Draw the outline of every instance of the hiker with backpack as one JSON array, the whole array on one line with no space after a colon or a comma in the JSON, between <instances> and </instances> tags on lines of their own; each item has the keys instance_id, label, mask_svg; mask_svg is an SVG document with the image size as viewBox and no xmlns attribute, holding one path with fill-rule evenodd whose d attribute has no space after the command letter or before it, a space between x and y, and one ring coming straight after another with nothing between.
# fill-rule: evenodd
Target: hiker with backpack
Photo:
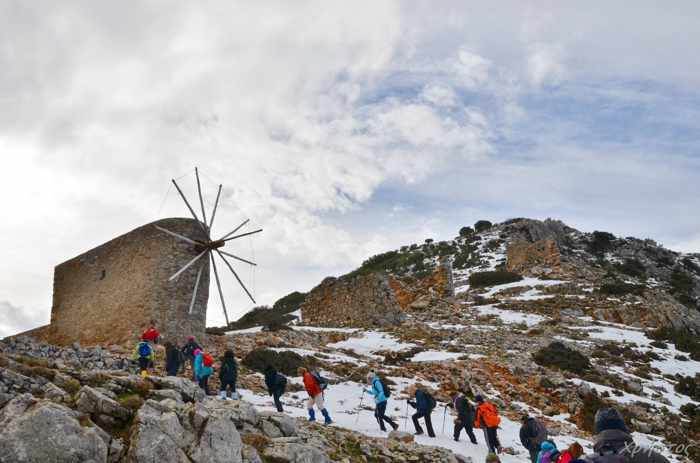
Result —
<instances>
[{"instance_id":1,"label":"hiker with backpack","mask_svg":"<svg viewBox=\"0 0 700 463\"><path fill-rule=\"evenodd\" d=\"M584 452L583 448L578 442L574 442L565 450L561 453L557 462L555 463L571 463L572 461L580 459Z\"/></svg>"},{"instance_id":2,"label":"hiker with backpack","mask_svg":"<svg viewBox=\"0 0 700 463\"><path fill-rule=\"evenodd\" d=\"M542 442L540 447L541 449L537 456L536 463L557 463L560 453L555 444L552 440L546 440Z\"/></svg>"},{"instance_id":3,"label":"hiker with backpack","mask_svg":"<svg viewBox=\"0 0 700 463\"><path fill-rule=\"evenodd\" d=\"M540 445L548 438L548 432L543 423L539 420L526 414L521 419L522 424L519 432L521 444L529 451L531 463L536 463L540 449Z\"/></svg>"},{"instance_id":4,"label":"hiker with backpack","mask_svg":"<svg viewBox=\"0 0 700 463\"><path fill-rule=\"evenodd\" d=\"M422 435L423 431L418 420L424 418L425 423L429 437L434 438L435 434L432 425L431 414L436 405L435 399L426 391L424 391L421 385L417 385L415 391L415 401L407 400L408 404L416 409L416 413L412 415L412 420L416 431L415 435Z\"/></svg>"},{"instance_id":5,"label":"hiker with backpack","mask_svg":"<svg viewBox=\"0 0 700 463\"><path fill-rule=\"evenodd\" d=\"M276 408L278 412L283 412L283 407L280 399L286 389L287 383L287 379L283 374L279 373L270 365L266 366L264 374L265 378L265 383L269 393L273 398Z\"/></svg>"},{"instance_id":6,"label":"hiker with backpack","mask_svg":"<svg viewBox=\"0 0 700 463\"><path fill-rule=\"evenodd\" d=\"M166 359L166 363L165 367L166 371L166 376L176 376L182 365L182 355L180 351L170 342L165 342Z\"/></svg>"},{"instance_id":7,"label":"hiker with backpack","mask_svg":"<svg viewBox=\"0 0 700 463\"><path fill-rule=\"evenodd\" d=\"M324 423L328 425L332 423L331 417L325 407L323 390L327 388L328 382L317 373L311 373L305 367L300 367L298 370L299 375L302 376L304 387L309 396L307 406L309 417L308 421L312 422L316 421L314 406L321 411L324 418Z\"/></svg>"},{"instance_id":8,"label":"hiker with backpack","mask_svg":"<svg viewBox=\"0 0 700 463\"><path fill-rule=\"evenodd\" d=\"M669 463L668 459L653 449L639 446L634 441L621 415L617 409L611 407L597 410L594 420L594 453L583 458L590 463Z\"/></svg>"},{"instance_id":9,"label":"hiker with backpack","mask_svg":"<svg viewBox=\"0 0 700 463\"><path fill-rule=\"evenodd\" d=\"M151 368L153 367L155 360L155 351L151 345L147 340L143 339L138 343L136 344L132 359L138 363L139 369L139 374L142 376L146 376Z\"/></svg>"},{"instance_id":10,"label":"hiker with backpack","mask_svg":"<svg viewBox=\"0 0 700 463\"><path fill-rule=\"evenodd\" d=\"M207 396L209 394L208 387L208 382L209 378L213 373L213 358L210 354L199 349L197 349L194 354L195 356L194 367L196 380L199 385L204 391Z\"/></svg>"},{"instance_id":11,"label":"hiker with backpack","mask_svg":"<svg viewBox=\"0 0 700 463\"><path fill-rule=\"evenodd\" d=\"M188 360L192 369L193 379L196 383L197 381L194 370L194 361L195 357L194 353L197 349L202 350L202 347L198 344L193 336L190 336L186 344L182 347L182 352L186 360Z\"/></svg>"},{"instance_id":12,"label":"hiker with backpack","mask_svg":"<svg viewBox=\"0 0 700 463\"><path fill-rule=\"evenodd\" d=\"M501 453L501 446L497 434L497 430L501 420L496 408L494 404L489 402L485 401L482 395L477 395L475 398L477 404L475 420L474 421L474 427L483 429L489 452L494 453Z\"/></svg>"},{"instance_id":13,"label":"hiker with backpack","mask_svg":"<svg viewBox=\"0 0 700 463\"><path fill-rule=\"evenodd\" d=\"M160 337L160 333L155 326L156 324L155 320L151 320L149 327L142 335L142 339L153 344L158 344Z\"/></svg>"},{"instance_id":14,"label":"hiker with backpack","mask_svg":"<svg viewBox=\"0 0 700 463\"><path fill-rule=\"evenodd\" d=\"M231 399L236 400L238 399L238 395L236 387L238 372L238 366L232 350L226 350L219 370L220 390L220 399L227 400L227 389L230 388L231 392Z\"/></svg>"},{"instance_id":15,"label":"hiker with backpack","mask_svg":"<svg viewBox=\"0 0 700 463\"><path fill-rule=\"evenodd\" d=\"M454 441L459 441L459 437L463 428L472 444L477 444L477 441L473 431L474 411L473 405L469 401L465 394L461 390L453 397L452 406L454 407L457 417L454 422L454 428L453 437Z\"/></svg>"},{"instance_id":16,"label":"hiker with backpack","mask_svg":"<svg viewBox=\"0 0 700 463\"><path fill-rule=\"evenodd\" d=\"M397 430L399 426L392 420L386 416L386 410L388 402L388 398L391 393L387 383L381 379L374 371L370 371L367 376L367 382L371 385L370 389L363 390L373 396L375 401L375 410L374 415L377 420L382 431L386 431L386 428L384 424L385 421L391 426L393 430Z\"/></svg>"}]
</instances>

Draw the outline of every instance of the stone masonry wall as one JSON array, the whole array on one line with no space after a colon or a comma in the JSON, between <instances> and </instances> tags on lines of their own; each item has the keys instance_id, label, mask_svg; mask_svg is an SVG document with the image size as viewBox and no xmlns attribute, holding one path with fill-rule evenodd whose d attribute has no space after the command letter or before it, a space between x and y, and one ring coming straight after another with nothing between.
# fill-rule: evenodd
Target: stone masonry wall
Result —
<instances>
[{"instance_id":1,"label":"stone masonry wall","mask_svg":"<svg viewBox=\"0 0 700 463\"><path fill-rule=\"evenodd\" d=\"M325 279L308 294L301 308L302 312L302 319L305 324L321 326L360 327L382 327L396 325L405 317L392 290L389 285L387 276L375 273L367 275L359 275L351 277L337 278L330 277Z\"/></svg>"},{"instance_id":2,"label":"stone masonry wall","mask_svg":"<svg viewBox=\"0 0 700 463\"><path fill-rule=\"evenodd\" d=\"M66 344L78 341L85 344L132 342L142 333L151 319L155 320L164 338L181 342L189 335L204 337L209 284L209 261L205 256L171 283L168 278L198 254L194 246L166 234L155 228L155 224L194 239L204 239L204 233L193 219L171 218L161 220L138 228L55 267L53 302L50 325L42 330L43 336L53 343ZM201 263L205 265L192 315L188 312L198 268Z\"/></svg>"}]
</instances>

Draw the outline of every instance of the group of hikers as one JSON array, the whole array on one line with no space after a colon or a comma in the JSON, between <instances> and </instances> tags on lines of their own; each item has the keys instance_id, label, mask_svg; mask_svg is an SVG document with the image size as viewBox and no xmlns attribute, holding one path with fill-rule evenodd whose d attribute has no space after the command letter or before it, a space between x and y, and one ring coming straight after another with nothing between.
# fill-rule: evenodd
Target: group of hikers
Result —
<instances>
[{"instance_id":1,"label":"group of hikers","mask_svg":"<svg viewBox=\"0 0 700 463\"><path fill-rule=\"evenodd\" d=\"M563 451L559 451L543 422L527 414L523 416L519 435L521 444L528 450L531 463L669 463L667 459L655 451L635 446L630 433L620 413L614 408L605 408L597 411L594 422L595 432L594 454L584 456L584 449L578 442L574 442ZM479 394L474 396L475 405L471 403L464 391L458 391L445 406L453 408L455 412L453 439L458 442L463 430L472 444L479 444L473 428L482 429L485 443L488 449L487 463L500 463L499 455L503 450L497 433L501 422L496 406ZM192 336L181 349L169 342L165 343L165 371L168 376L176 376L189 364L192 370L192 379L209 395L208 384L210 376L214 373L214 359ZM323 415L324 425L333 423L325 404L325 395L329 382L317 372L301 367L297 372L309 397L306 403L310 423L316 421L316 409ZM411 397L405 402L416 410L411 417L417 435L425 434L419 420L423 420L429 437L436 438L431 416L438 403L427 389L418 384L408 389ZM372 396L375 402L374 415L382 431L387 431L385 423L396 431L400 426L386 414L391 388L385 379L374 371L370 371L366 377L368 387L362 391ZM226 350L219 366L219 397L225 400L238 399L237 385L238 365L232 350ZM134 349L133 359L137 362L142 376L154 369L155 355L154 345L160 341L160 335L153 321ZM286 391L288 379L269 364L264 370L265 384L277 410L283 412L281 397Z\"/></svg>"}]
</instances>

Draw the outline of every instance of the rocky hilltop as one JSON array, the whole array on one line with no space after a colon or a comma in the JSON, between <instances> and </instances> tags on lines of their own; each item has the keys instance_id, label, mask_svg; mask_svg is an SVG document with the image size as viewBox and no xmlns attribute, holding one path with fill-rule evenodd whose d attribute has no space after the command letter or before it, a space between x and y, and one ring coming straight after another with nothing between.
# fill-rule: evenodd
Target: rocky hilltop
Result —
<instances>
[{"instance_id":1,"label":"rocky hilltop","mask_svg":"<svg viewBox=\"0 0 700 463\"><path fill-rule=\"evenodd\" d=\"M187 377L135 377L126 355L130 346L55 347L24 336L0 342L0 461L64 461L215 461L274 462L483 461L487 451L481 434L477 445L452 440L450 397L458 389L490 398L503 416L500 432L504 463L530 461L517 436L523 412L542 418L560 449L577 440L589 452L592 448L593 416L598 408L612 405L621 410L638 443L656 448L673 461L700 461L700 256L669 251L651 240L617 237L602 231L583 233L554 220L513 219L496 225L483 220L461 229L456 239L410 245L372 257L348 275L328 278L307 294L292 293L270 308L258 308L236 323L210 331L206 348L218 356L232 348L241 365L239 383L242 400L224 401L204 396ZM325 398L336 425L325 427L305 422L305 394L294 372L300 364L320 370L331 382ZM372 369L382 372L393 391L387 412L400 422L402 432L388 436L378 428L363 388L366 374ZM438 437L414 436L405 398L419 382L439 400L432 418ZM264 387L261 370L270 363L290 377L284 414L277 413ZM41 439L41 435L66 435L65 439Z\"/></svg>"}]
</instances>

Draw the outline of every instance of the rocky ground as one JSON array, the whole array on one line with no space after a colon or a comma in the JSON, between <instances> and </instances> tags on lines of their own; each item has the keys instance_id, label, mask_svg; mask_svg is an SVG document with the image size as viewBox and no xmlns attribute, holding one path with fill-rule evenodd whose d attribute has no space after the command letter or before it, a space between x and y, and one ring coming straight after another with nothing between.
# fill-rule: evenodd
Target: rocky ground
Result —
<instances>
[{"instance_id":1,"label":"rocky ground","mask_svg":"<svg viewBox=\"0 0 700 463\"><path fill-rule=\"evenodd\" d=\"M0 461L41 461L47 455L62 455L58 461L308 461L483 461L486 453L483 436L477 433L478 445L452 441L449 399L456 389L484 395L496 404L504 418L499 433L506 452L500 457L504 463L527 462L529 457L518 441L519 419L525 411L542 418L560 449L578 440L588 452L592 449L592 417L598 408L611 405L620 408L638 444L655 447L673 461L700 461L700 314L697 303L700 292L700 257L670 252L652 241L616 237L600 232L584 234L555 221L518 220L462 232L452 241L409 246L372 260L363 271L386 272L399 286L403 315L390 325L367 327L365 315L355 324L351 310L340 326L305 326L304 308L294 314L302 320L271 333L258 326L209 336L205 347L219 357L225 349L233 349L240 363L241 401L224 401L204 396L186 377L168 379L155 375L144 380L130 374L129 346L106 346L91 348L49 346L27 338L14 338L0 344ZM381 432L372 416L370 401L362 391L366 374L373 369L385 374L393 389L387 413L399 421L401 432L413 432L405 399L417 382L432 390L439 403L432 416L438 437L413 436ZM293 373L298 365L313 366L332 381L325 398L336 425L327 427L306 423L303 387ZM284 415L276 413L259 372L266 362L279 358L290 377ZM447 280L434 278L430 273L447 262L453 266L450 295L443 289ZM508 272L509 282L483 280L486 272ZM353 285L344 279L344 291L351 296ZM51 439L45 437L66 434L71 438ZM439 290L427 282L441 281Z\"/></svg>"}]
</instances>

